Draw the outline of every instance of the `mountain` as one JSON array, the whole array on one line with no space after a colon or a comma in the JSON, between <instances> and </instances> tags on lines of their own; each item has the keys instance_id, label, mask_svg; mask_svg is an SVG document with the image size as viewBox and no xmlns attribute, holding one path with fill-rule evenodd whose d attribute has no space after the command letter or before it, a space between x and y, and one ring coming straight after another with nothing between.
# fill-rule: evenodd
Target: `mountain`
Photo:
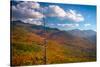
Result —
<instances>
[{"instance_id":1,"label":"mountain","mask_svg":"<svg viewBox=\"0 0 100 67\"><path fill-rule=\"evenodd\" d=\"M88 37L86 36L90 37L96 35L96 32L92 30L82 30L77 29L73 30L70 30L67 32L75 36L82 37Z\"/></svg>"},{"instance_id":2,"label":"mountain","mask_svg":"<svg viewBox=\"0 0 100 67\"><path fill-rule=\"evenodd\" d=\"M91 30L82 30L76 29L74 30L62 31L56 28L45 27L42 25L37 25L21 22L23 21L11 21L11 38L12 60L11 58L13 67L14 66L17 65L27 65L40 64L44 64L45 57L44 56L44 48L46 45L46 62L47 64L60 63L78 62L91 61L96 61L96 32Z\"/></svg>"},{"instance_id":3,"label":"mountain","mask_svg":"<svg viewBox=\"0 0 100 67\"><path fill-rule=\"evenodd\" d=\"M71 34L71 35L79 37L84 38L90 41L91 41L91 42L96 44L96 32L92 30L82 30L74 29L76 30L71 30L67 32Z\"/></svg>"}]
</instances>

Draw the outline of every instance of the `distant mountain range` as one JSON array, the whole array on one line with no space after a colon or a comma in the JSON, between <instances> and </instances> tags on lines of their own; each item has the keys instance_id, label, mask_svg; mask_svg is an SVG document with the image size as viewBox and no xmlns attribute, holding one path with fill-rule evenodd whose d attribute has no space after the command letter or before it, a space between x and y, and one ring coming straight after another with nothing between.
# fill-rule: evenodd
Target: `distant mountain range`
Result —
<instances>
[{"instance_id":1,"label":"distant mountain range","mask_svg":"<svg viewBox=\"0 0 100 67\"><path fill-rule=\"evenodd\" d=\"M41 44L43 47L44 43L44 40L46 40L48 51L49 51L48 54L48 57L49 59L53 57L57 55L64 56L65 56L64 60L61 62L65 62L66 56L69 57L71 56L71 60L73 56L73 62L76 61L76 62L79 61L79 59L80 57L84 57L84 59L81 59L81 60L85 61L83 60L86 59L87 61L87 57L89 61L89 58L95 59L96 57L96 32L92 30L81 30L77 29L65 31L62 31L56 28L45 27L41 25L37 25L21 22L23 21L11 21L11 29L12 45L14 41L15 42L18 42L33 43L33 42L39 46L41 47ZM77 57L78 59L78 60L74 60L74 56L76 59L75 55L76 56L80 56L79 57ZM49 60L48 64L49 63L54 61L53 60ZM53 55L54 53L54 55L50 56L52 55L50 54L49 53L50 52L52 52ZM66 62L71 62L70 60L68 61L67 59ZM18 49L14 48L17 50L20 50ZM63 52L64 49L64 54Z\"/></svg>"},{"instance_id":2,"label":"distant mountain range","mask_svg":"<svg viewBox=\"0 0 100 67\"><path fill-rule=\"evenodd\" d=\"M89 43L89 45L96 44L96 32L92 30L81 30L77 29L65 31L60 31L59 29L55 28L45 27L41 25L37 25L26 23L24 23L20 21L12 21L13 26L14 25L23 27L27 30L31 32L33 32L37 34L38 35L45 37L47 39L49 39L57 41L57 39L59 43L66 43L68 41L74 41L79 39L79 42L81 40L85 41Z\"/></svg>"}]
</instances>

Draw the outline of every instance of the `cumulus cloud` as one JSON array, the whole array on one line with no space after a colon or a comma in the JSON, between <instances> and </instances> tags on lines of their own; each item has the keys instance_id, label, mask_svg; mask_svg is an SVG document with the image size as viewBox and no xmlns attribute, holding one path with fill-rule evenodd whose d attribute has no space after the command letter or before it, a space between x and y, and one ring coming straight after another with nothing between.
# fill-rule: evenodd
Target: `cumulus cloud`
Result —
<instances>
[{"instance_id":1,"label":"cumulus cloud","mask_svg":"<svg viewBox=\"0 0 100 67\"><path fill-rule=\"evenodd\" d=\"M38 25L43 25L43 21L42 23L40 20L28 19L24 19L26 20L21 20L25 23L26 23Z\"/></svg>"},{"instance_id":2,"label":"cumulus cloud","mask_svg":"<svg viewBox=\"0 0 100 67\"><path fill-rule=\"evenodd\" d=\"M84 21L84 17L82 16L83 15L78 13L74 10L70 10L72 9L68 10L66 13L66 16L67 18L76 22L79 22Z\"/></svg>"},{"instance_id":3,"label":"cumulus cloud","mask_svg":"<svg viewBox=\"0 0 100 67\"><path fill-rule=\"evenodd\" d=\"M20 2L19 4L15 5L12 6L12 19L15 20L13 19L17 20L21 20L24 21L22 20L34 19L38 19L38 20L43 18L45 16L40 12L35 10L35 9L39 9L40 7L40 5L38 3L29 1L24 1L26 2ZM35 23L36 23L36 22L35 21Z\"/></svg>"},{"instance_id":4,"label":"cumulus cloud","mask_svg":"<svg viewBox=\"0 0 100 67\"><path fill-rule=\"evenodd\" d=\"M49 6L45 8L47 15L47 16L54 17L64 17L66 14L66 12L60 7L56 5L49 5ZM48 11L47 12L47 10L48 10Z\"/></svg>"},{"instance_id":5,"label":"cumulus cloud","mask_svg":"<svg viewBox=\"0 0 100 67\"><path fill-rule=\"evenodd\" d=\"M44 11L45 14L46 12L46 16L53 17L57 17L63 19L61 18L69 20L76 22L79 22L84 21L84 18L82 14L78 13L74 10L70 9L66 11L64 9L57 5L49 5L49 6L44 8L45 13Z\"/></svg>"},{"instance_id":6,"label":"cumulus cloud","mask_svg":"<svg viewBox=\"0 0 100 67\"><path fill-rule=\"evenodd\" d=\"M22 18L22 19L26 18L24 19L31 18L39 19L43 18L43 14L42 14L39 12L35 11L31 9L21 8L16 8L14 5L12 8L12 13L13 17L17 19Z\"/></svg>"},{"instance_id":7,"label":"cumulus cloud","mask_svg":"<svg viewBox=\"0 0 100 67\"><path fill-rule=\"evenodd\" d=\"M40 22L41 18L43 20L44 17L56 17L61 19L62 18L76 22L79 22L84 21L84 18L82 14L78 13L74 10L71 10L71 9L67 11L64 10L64 9L57 5L51 5L43 7L41 7L39 3L31 1L23 1L25 2L21 2L16 5L12 5L12 20L21 20L25 22L25 24L27 20L28 23L34 24L41 25L41 20ZM74 25L70 24L62 24L62 26L75 26L75 24ZM76 24L77 27L79 25L77 24Z\"/></svg>"},{"instance_id":8,"label":"cumulus cloud","mask_svg":"<svg viewBox=\"0 0 100 67\"><path fill-rule=\"evenodd\" d=\"M22 8L28 8L31 9L29 8L36 9L40 8L40 4L36 2L30 1L26 1L19 3L17 6L17 7Z\"/></svg>"},{"instance_id":9,"label":"cumulus cloud","mask_svg":"<svg viewBox=\"0 0 100 67\"><path fill-rule=\"evenodd\" d=\"M34 18L38 19L43 18L43 14L39 12L34 10L34 9L39 8L39 4L34 2L24 1L26 2L22 2L18 4L15 6L13 4L12 9L12 13L13 17L18 18Z\"/></svg>"},{"instance_id":10,"label":"cumulus cloud","mask_svg":"<svg viewBox=\"0 0 100 67\"><path fill-rule=\"evenodd\" d=\"M87 27L91 25L92 24L87 23L89 24L84 24L85 27Z\"/></svg>"}]
</instances>

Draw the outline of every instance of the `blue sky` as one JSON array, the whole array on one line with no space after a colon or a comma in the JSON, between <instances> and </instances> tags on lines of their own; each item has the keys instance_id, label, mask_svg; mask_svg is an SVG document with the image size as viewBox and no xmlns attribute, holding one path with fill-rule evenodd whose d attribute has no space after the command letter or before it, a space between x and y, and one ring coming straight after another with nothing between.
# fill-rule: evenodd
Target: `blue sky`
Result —
<instances>
[{"instance_id":1,"label":"blue sky","mask_svg":"<svg viewBox=\"0 0 100 67\"><path fill-rule=\"evenodd\" d=\"M33 1L29 2L17 2L17 5L16 2L13 2L12 8L13 6L12 11L13 15L12 17L15 21L15 19L24 21L25 23L29 23L39 25L43 25L44 22L46 24L46 26L54 28L57 28L61 30L70 30L74 29L87 30L92 30L96 31L96 6L90 5L92 6L86 5L82 5L66 4L50 3L36 2L31 2Z\"/></svg>"}]
</instances>

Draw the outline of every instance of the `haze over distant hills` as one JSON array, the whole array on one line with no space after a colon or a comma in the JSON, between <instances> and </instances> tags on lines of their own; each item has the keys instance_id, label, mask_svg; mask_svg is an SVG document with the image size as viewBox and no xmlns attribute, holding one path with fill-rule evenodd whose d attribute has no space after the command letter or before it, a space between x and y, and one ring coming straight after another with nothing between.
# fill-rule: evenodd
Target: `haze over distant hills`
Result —
<instances>
[{"instance_id":1,"label":"haze over distant hills","mask_svg":"<svg viewBox=\"0 0 100 67\"><path fill-rule=\"evenodd\" d=\"M26 23L19 21L12 21L13 25L17 25L25 27L30 27L26 29L30 30L28 31L33 30L33 31L36 30L40 32L34 32L41 35L42 34L45 32L49 34L51 34L47 37L51 36L49 37L56 35L57 36L58 34L58 38L60 34L61 36L61 34L65 36L68 36L66 35L74 37L86 38L95 43L96 43L95 39L96 41L96 31L90 30L83 30L75 29L66 31L62 31L56 28L54 28L46 27L42 25L38 25Z\"/></svg>"},{"instance_id":2,"label":"haze over distant hills","mask_svg":"<svg viewBox=\"0 0 100 67\"><path fill-rule=\"evenodd\" d=\"M43 53L44 55L43 51L44 47L43 49L44 44L45 46L44 41L46 38L47 42L46 40L47 48L47 62L48 64L53 63L58 63L73 62L90 61L95 61L96 59L96 32L91 30L81 30L77 29L65 31L62 31L56 28L45 27L42 25L37 25L26 23L24 23L20 21L11 21L11 38L12 42L11 43L13 47L13 49L15 52L13 56L13 60L11 60L15 62L16 63L12 63L13 65L17 63L18 63L19 66L21 64L19 63L21 60L15 61L17 59L23 55L27 56L27 52L28 50L27 49L32 50L33 54L32 56L34 56L36 52L38 54L38 58L40 59L36 60L34 59L37 57L33 57L34 61L34 62L31 60L30 59L30 57L28 57L29 59L26 59L27 60L31 62L29 63L36 64L43 64ZM32 47L30 47L29 46L31 43ZM24 60L26 60L24 59L26 58L21 59ZM28 53L31 54L31 52ZM24 64L24 62L21 63ZM26 47L27 46L28 46L28 48ZM26 48L27 48L26 50L25 48ZM19 53L20 52L22 53Z\"/></svg>"}]
</instances>

